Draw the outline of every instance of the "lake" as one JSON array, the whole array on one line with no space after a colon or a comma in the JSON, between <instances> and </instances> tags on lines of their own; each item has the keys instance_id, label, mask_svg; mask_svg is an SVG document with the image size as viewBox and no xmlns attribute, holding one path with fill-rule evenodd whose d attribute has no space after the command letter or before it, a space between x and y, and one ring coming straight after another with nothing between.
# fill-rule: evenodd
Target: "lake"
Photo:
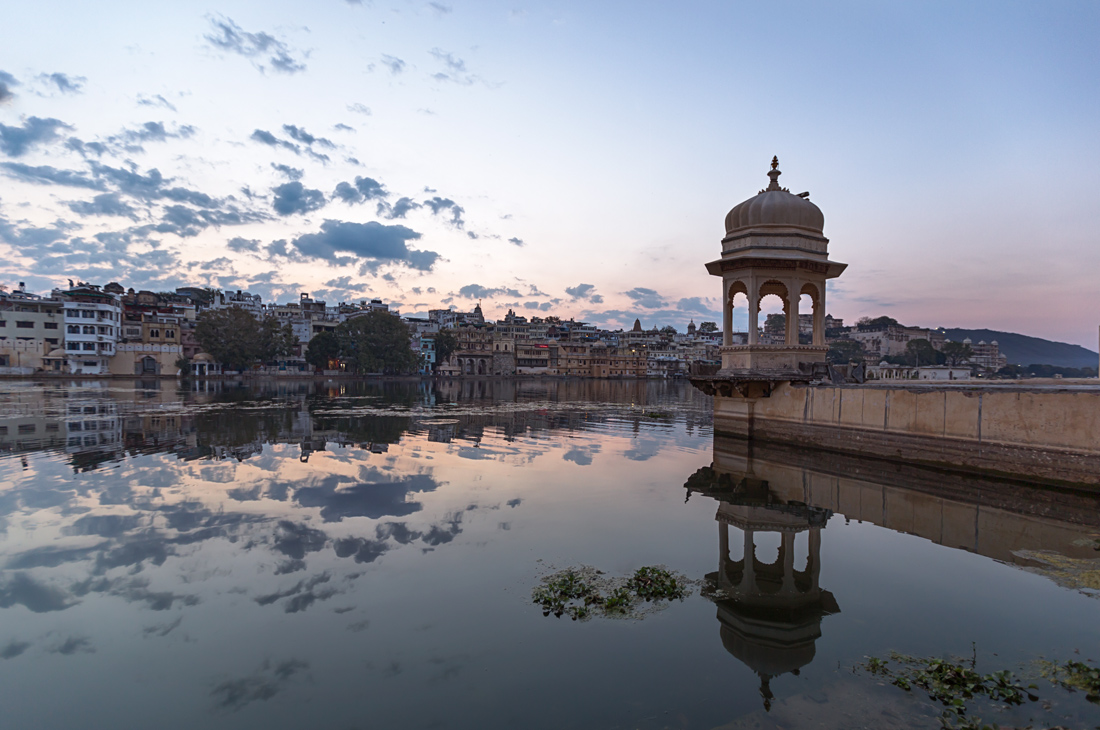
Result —
<instances>
[{"instance_id":1,"label":"lake","mask_svg":"<svg viewBox=\"0 0 1100 730\"><path fill-rule=\"evenodd\" d=\"M714 437L709 398L678 381L466 381L447 383L270 382L254 384L99 381L0 383L0 699L5 728L644 728L939 727L942 708L917 686L907 692L891 683L912 656L944 658L982 673L1009 670L1039 698L1014 706L977 696L962 719L1081 728L1100 725L1100 707L1042 677L1052 662L1100 660L1100 499L1092 495ZM688 588L683 599L637 601L623 614L596 605L580 620L544 614L531 592L568 571L592 581L621 582L646 565L665 568ZM868 670L870 657L890 661L888 674Z\"/></svg>"}]
</instances>

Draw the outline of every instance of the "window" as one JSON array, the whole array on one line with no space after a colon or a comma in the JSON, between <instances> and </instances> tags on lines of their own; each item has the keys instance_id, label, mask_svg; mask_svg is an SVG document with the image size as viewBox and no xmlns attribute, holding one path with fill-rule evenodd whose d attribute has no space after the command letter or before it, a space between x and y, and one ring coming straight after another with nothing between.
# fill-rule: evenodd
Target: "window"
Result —
<instances>
[{"instance_id":1,"label":"window","mask_svg":"<svg viewBox=\"0 0 1100 730\"><path fill-rule=\"evenodd\" d=\"M76 342L70 342L72 341L66 343L66 350L80 350L80 344L82 343Z\"/></svg>"},{"instance_id":2,"label":"window","mask_svg":"<svg viewBox=\"0 0 1100 730\"><path fill-rule=\"evenodd\" d=\"M0 426L0 435L7 435L8 433L8 427L6 426Z\"/></svg>"},{"instance_id":3,"label":"window","mask_svg":"<svg viewBox=\"0 0 1100 730\"><path fill-rule=\"evenodd\" d=\"M85 367L98 367L99 363L96 361L83 361L82 365Z\"/></svg>"},{"instance_id":4,"label":"window","mask_svg":"<svg viewBox=\"0 0 1100 730\"><path fill-rule=\"evenodd\" d=\"M83 334L95 334L96 330L94 326L89 326L87 325L83 327Z\"/></svg>"},{"instance_id":5,"label":"window","mask_svg":"<svg viewBox=\"0 0 1100 730\"><path fill-rule=\"evenodd\" d=\"M50 345L57 346L59 342L58 338L45 338L45 342Z\"/></svg>"},{"instance_id":6,"label":"window","mask_svg":"<svg viewBox=\"0 0 1100 730\"><path fill-rule=\"evenodd\" d=\"M28 434L32 434L36 432L36 424L20 424L18 427L18 433L22 435Z\"/></svg>"},{"instance_id":7,"label":"window","mask_svg":"<svg viewBox=\"0 0 1100 730\"><path fill-rule=\"evenodd\" d=\"M91 319L95 318L95 312L90 310L81 310L81 317L84 318Z\"/></svg>"},{"instance_id":8,"label":"window","mask_svg":"<svg viewBox=\"0 0 1100 730\"><path fill-rule=\"evenodd\" d=\"M47 423L45 426L45 430L48 432L55 432L59 431L59 424L55 422L51 423Z\"/></svg>"},{"instance_id":9,"label":"window","mask_svg":"<svg viewBox=\"0 0 1100 730\"><path fill-rule=\"evenodd\" d=\"M24 329L34 328L34 321L16 321L16 327Z\"/></svg>"},{"instance_id":10,"label":"window","mask_svg":"<svg viewBox=\"0 0 1100 730\"><path fill-rule=\"evenodd\" d=\"M98 334L105 335L109 335L110 333L110 328L105 326L102 326L98 327Z\"/></svg>"},{"instance_id":11,"label":"window","mask_svg":"<svg viewBox=\"0 0 1100 730\"><path fill-rule=\"evenodd\" d=\"M71 318L79 318L80 314L79 310L73 309L65 309L65 316Z\"/></svg>"},{"instance_id":12,"label":"window","mask_svg":"<svg viewBox=\"0 0 1100 730\"><path fill-rule=\"evenodd\" d=\"M6 321L2 320L0 320L0 327L6 327L7 323Z\"/></svg>"},{"instance_id":13,"label":"window","mask_svg":"<svg viewBox=\"0 0 1100 730\"><path fill-rule=\"evenodd\" d=\"M78 325L67 325L67 334L81 334L81 327Z\"/></svg>"},{"instance_id":14,"label":"window","mask_svg":"<svg viewBox=\"0 0 1100 730\"><path fill-rule=\"evenodd\" d=\"M51 329L55 330L59 328L58 323L54 322L45 322L44 324L44 328L47 329Z\"/></svg>"},{"instance_id":15,"label":"window","mask_svg":"<svg viewBox=\"0 0 1100 730\"><path fill-rule=\"evenodd\" d=\"M86 431L95 431L98 427L98 423L95 421L85 421L83 424L83 429Z\"/></svg>"},{"instance_id":16,"label":"window","mask_svg":"<svg viewBox=\"0 0 1100 730\"><path fill-rule=\"evenodd\" d=\"M93 351L97 348L95 343L82 343L84 351Z\"/></svg>"},{"instance_id":17,"label":"window","mask_svg":"<svg viewBox=\"0 0 1100 730\"><path fill-rule=\"evenodd\" d=\"M151 329L150 332L150 337L153 338L158 338L160 337L160 333L159 329Z\"/></svg>"},{"instance_id":18,"label":"window","mask_svg":"<svg viewBox=\"0 0 1100 730\"><path fill-rule=\"evenodd\" d=\"M169 339L173 339L175 336L175 331L170 329L169 329L165 331L165 337Z\"/></svg>"}]
</instances>

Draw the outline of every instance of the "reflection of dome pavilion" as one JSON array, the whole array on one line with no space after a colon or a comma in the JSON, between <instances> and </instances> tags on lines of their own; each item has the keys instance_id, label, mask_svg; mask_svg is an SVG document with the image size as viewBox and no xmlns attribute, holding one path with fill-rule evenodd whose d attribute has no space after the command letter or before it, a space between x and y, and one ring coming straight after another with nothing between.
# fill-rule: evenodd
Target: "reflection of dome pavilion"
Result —
<instances>
[{"instance_id":1,"label":"reflection of dome pavilion","mask_svg":"<svg viewBox=\"0 0 1100 730\"><path fill-rule=\"evenodd\" d=\"M766 710L771 706L770 680L785 673L796 674L814 659L816 639L821 635L822 616L840 612L832 593L819 587L820 561L820 530L826 526L832 511L796 503L785 503L771 496L767 482L747 477L735 485L728 474L719 475L710 468L700 470L688 483L689 491L700 491L719 500L719 570L706 577L719 591L717 614L723 646L761 678L761 692ZM755 535L760 532L779 532L781 543L774 563L764 563L756 557ZM743 557L734 561L730 555L729 529L731 525L744 533ZM802 533L806 533L808 560L801 571L795 565L795 543Z\"/></svg>"}]
</instances>

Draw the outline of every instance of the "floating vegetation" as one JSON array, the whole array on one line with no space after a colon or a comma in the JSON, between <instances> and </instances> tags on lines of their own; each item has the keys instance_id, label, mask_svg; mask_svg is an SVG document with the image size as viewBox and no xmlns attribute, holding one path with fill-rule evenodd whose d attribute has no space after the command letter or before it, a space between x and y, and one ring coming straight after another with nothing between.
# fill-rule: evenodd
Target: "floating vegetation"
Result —
<instances>
[{"instance_id":1,"label":"floating vegetation","mask_svg":"<svg viewBox=\"0 0 1100 730\"><path fill-rule=\"evenodd\" d=\"M1072 692L1081 691L1085 693L1088 701L1095 704L1100 704L1100 668L1078 661L1069 661L1061 664L1047 661L1039 661L1041 676L1050 681L1055 685Z\"/></svg>"},{"instance_id":2,"label":"floating vegetation","mask_svg":"<svg viewBox=\"0 0 1100 730\"><path fill-rule=\"evenodd\" d=\"M583 620L593 616L641 618L646 612L640 608L644 602L658 608L675 599L681 600L690 594L692 583L684 577L659 566L644 566L627 578L606 578L602 572L587 565L555 572L542 578L541 584L532 591L532 601L542 607L544 616L553 615L557 617L567 615L574 620Z\"/></svg>"},{"instance_id":3,"label":"floating vegetation","mask_svg":"<svg viewBox=\"0 0 1100 730\"><path fill-rule=\"evenodd\" d=\"M925 691L929 698L943 707L940 720L943 727L961 730L994 730L998 725L984 723L980 717L967 717L968 702L980 697L1003 705L1021 705L1026 700L1034 702L1040 698L1031 691L1038 688L1033 684L1022 686L1011 671L1005 670L982 674L976 671L976 659L965 661L955 661L933 658L917 658L894 653L888 661L871 656L861 667L873 675L889 679L892 684L906 691L916 688Z\"/></svg>"},{"instance_id":4,"label":"floating vegetation","mask_svg":"<svg viewBox=\"0 0 1100 730\"><path fill-rule=\"evenodd\" d=\"M1025 570L1046 576L1065 588L1077 590L1089 595L1100 596L1100 559L1085 559L1069 557L1053 551L1041 551L1019 550L1013 552L1013 555L1026 561L1021 567Z\"/></svg>"}]
</instances>

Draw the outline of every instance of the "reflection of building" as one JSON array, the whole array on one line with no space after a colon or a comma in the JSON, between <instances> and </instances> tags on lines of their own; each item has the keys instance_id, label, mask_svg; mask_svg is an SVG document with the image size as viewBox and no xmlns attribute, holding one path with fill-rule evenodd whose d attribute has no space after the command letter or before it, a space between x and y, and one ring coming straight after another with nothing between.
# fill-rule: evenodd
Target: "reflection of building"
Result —
<instances>
[{"instance_id":1,"label":"reflection of building","mask_svg":"<svg viewBox=\"0 0 1100 730\"><path fill-rule=\"evenodd\" d=\"M819 586L821 532L833 512L796 502L784 502L770 491L767 482L748 475L721 474L709 467L699 470L688 482L689 492L700 491L719 500L719 571L706 576L713 588L723 646L761 678L760 692L766 709L771 708L771 679L786 673L796 674L814 659L816 639L820 637L823 616L840 612L833 595ZM774 561L766 564L757 556L757 536L761 533L777 533L781 541ZM730 556L730 526L742 531L743 547L739 560ZM796 542L806 542L806 560L801 570L796 566Z\"/></svg>"}]
</instances>

